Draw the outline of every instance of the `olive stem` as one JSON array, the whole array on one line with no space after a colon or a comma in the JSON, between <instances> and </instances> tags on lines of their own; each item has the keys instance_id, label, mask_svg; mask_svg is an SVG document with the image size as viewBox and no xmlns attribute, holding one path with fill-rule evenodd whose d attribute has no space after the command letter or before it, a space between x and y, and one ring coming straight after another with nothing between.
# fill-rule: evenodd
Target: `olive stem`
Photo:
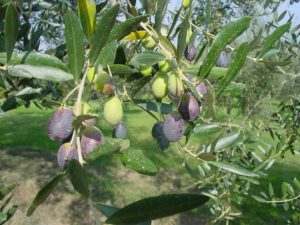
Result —
<instances>
[{"instance_id":1,"label":"olive stem","mask_svg":"<svg viewBox=\"0 0 300 225\"><path fill-rule=\"evenodd\" d=\"M81 165L82 165L86 162L83 160L82 154L82 150L81 147L80 138L78 135L76 138L77 144L77 148L78 160Z\"/></svg>"},{"instance_id":2,"label":"olive stem","mask_svg":"<svg viewBox=\"0 0 300 225\"><path fill-rule=\"evenodd\" d=\"M78 85L74 88L73 88L63 100L61 104L62 105L64 105L67 100L69 99L72 94L74 94L74 93L79 87L79 85Z\"/></svg>"},{"instance_id":3,"label":"olive stem","mask_svg":"<svg viewBox=\"0 0 300 225\"><path fill-rule=\"evenodd\" d=\"M79 89L77 98L74 109L74 114L76 115L80 115L81 113L81 104L82 98L85 82L87 75L88 71L86 68L86 71L85 71L82 79L79 85Z\"/></svg>"}]
</instances>

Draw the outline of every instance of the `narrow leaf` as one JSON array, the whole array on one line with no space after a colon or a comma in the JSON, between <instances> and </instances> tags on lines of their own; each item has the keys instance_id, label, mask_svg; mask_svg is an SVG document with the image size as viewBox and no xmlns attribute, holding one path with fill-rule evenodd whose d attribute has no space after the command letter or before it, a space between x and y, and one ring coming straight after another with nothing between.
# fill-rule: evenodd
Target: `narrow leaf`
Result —
<instances>
[{"instance_id":1,"label":"narrow leaf","mask_svg":"<svg viewBox=\"0 0 300 225\"><path fill-rule=\"evenodd\" d=\"M114 63L116 56L118 46L117 41L113 41L109 43L102 49L102 50L97 60L96 64L101 64L99 65L105 66L110 64L114 64ZM96 67L97 69L97 66Z\"/></svg>"},{"instance_id":2,"label":"narrow leaf","mask_svg":"<svg viewBox=\"0 0 300 225\"><path fill-rule=\"evenodd\" d=\"M77 160L72 160L69 164L68 169L67 167L68 174L71 180L71 182L75 190L85 197L88 198L90 195L88 183L87 175L84 169Z\"/></svg>"},{"instance_id":3,"label":"narrow leaf","mask_svg":"<svg viewBox=\"0 0 300 225\"><path fill-rule=\"evenodd\" d=\"M16 186L17 185L13 184L11 185L10 185L4 188L0 189L0 200L1 200L15 188Z\"/></svg>"},{"instance_id":4,"label":"narrow leaf","mask_svg":"<svg viewBox=\"0 0 300 225\"><path fill-rule=\"evenodd\" d=\"M228 171L236 174L239 175L250 177L258 177L258 174L257 174L242 167L236 165L230 164L226 162L222 162L210 161L209 164L213 165L226 171Z\"/></svg>"},{"instance_id":5,"label":"narrow leaf","mask_svg":"<svg viewBox=\"0 0 300 225\"><path fill-rule=\"evenodd\" d=\"M43 203L53 190L62 179L65 175L65 173L61 173L56 176L45 186L39 191L30 205L27 210L26 214L27 216L31 216L35 210L39 205Z\"/></svg>"},{"instance_id":6,"label":"narrow leaf","mask_svg":"<svg viewBox=\"0 0 300 225\"><path fill-rule=\"evenodd\" d=\"M246 60L249 47L248 43L246 42L242 44L241 44L236 53L230 65L226 75L220 82L218 86L217 96L218 95L219 95L223 92L226 87L236 76L242 68L244 65Z\"/></svg>"},{"instance_id":7,"label":"narrow leaf","mask_svg":"<svg viewBox=\"0 0 300 225\"><path fill-rule=\"evenodd\" d=\"M209 199L209 197L201 195L193 194L171 194L167 195L164 195L153 197L146 198L135 202L119 210L107 219L106 223L111 224L121 224L138 223L143 222L148 220L152 220L169 216L190 210L200 206L206 203Z\"/></svg>"},{"instance_id":8,"label":"narrow leaf","mask_svg":"<svg viewBox=\"0 0 300 225\"><path fill-rule=\"evenodd\" d=\"M261 51L260 51L258 55L259 59L261 57L272 48L273 44L278 40L279 40L282 35L290 28L291 24L291 22L288 23L283 25L277 28L273 33L269 35L265 41Z\"/></svg>"},{"instance_id":9,"label":"narrow leaf","mask_svg":"<svg viewBox=\"0 0 300 225\"><path fill-rule=\"evenodd\" d=\"M187 32L189 28L189 23L190 13L187 13L187 14L184 19L180 26L180 30L178 35L177 50L177 57L176 55L177 62L180 62L181 59L187 44L186 42L186 38Z\"/></svg>"},{"instance_id":10,"label":"narrow leaf","mask_svg":"<svg viewBox=\"0 0 300 225\"><path fill-rule=\"evenodd\" d=\"M8 71L9 75L24 78L33 78L45 80L50 81L54 81L59 82L71 80L73 79L73 75L65 72L65 71L56 68L50 67L27 65L19 64L21 65L10 66L8 67Z\"/></svg>"},{"instance_id":11,"label":"narrow leaf","mask_svg":"<svg viewBox=\"0 0 300 225\"><path fill-rule=\"evenodd\" d=\"M71 72L74 76L76 80L78 80L82 71L84 63L84 56L85 52L84 43L84 38L82 28L81 28L79 19L75 13L70 9L68 9L66 14L65 15L65 33L66 45L68 56L68 66ZM84 2L86 1L81 1Z\"/></svg>"},{"instance_id":12,"label":"narrow leaf","mask_svg":"<svg viewBox=\"0 0 300 225\"><path fill-rule=\"evenodd\" d=\"M96 5L94 0L77 0L78 9L81 23L84 32L89 42L91 42L93 35L95 27L96 21ZM77 26L80 24L78 23L74 23L73 26Z\"/></svg>"},{"instance_id":13,"label":"narrow leaf","mask_svg":"<svg viewBox=\"0 0 300 225\"><path fill-rule=\"evenodd\" d=\"M165 59L165 56L162 54L158 52L149 50L148 51L144 51L134 56L131 61L132 61L133 64L138 66L141 65L145 65L150 66L161 61Z\"/></svg>"},{"instance_id":14,"label":"narrow leaf","mask_svg":"<svg viewBox=\"0 0 300 225\"><path fill-rule=\"evenodd\" d=\"M145 31L135 31L130 33L121 40L126 41L134 41L142 39L146 37L147 36L147 32Z\"/></svg>"},{"instance_id":15,"label":"narrow leaf","mask_svg":"<svg viewBox=\"0 0 300 225\"><path fill-rule=\"evenodd\" d=\"M251 18L249 17L243 17L243 18L225 25L217 35L214 40L212 44L209 52L206 59L200 69L198 74L201 78L205 78L208 76L209 72L214 65L217 60L219 55L226 45L230 43L243 33L246 29L247 30L250 24Z\"/></svg>"},{"instance_id":16,"label":"narrow leaf","mask_svg":"<svg viewBox=\"0 0 300 225\"><path fill-rule=\"evenodd\" d=\"M217 151L218 151L222 149L230 146L238 141L240 136L240 133L235 133L237 134L234 134L230 136L224 137L219 139L216 144L214 150ZM210 145L205 148L205 152L210 152L212 147L212 145Z\"/></svg>"},{"instance_id":17,"label":"narrow leaf","mask_svg":"<svg viewBox=\"0 0 300 225\"><path fill-rule=\"evenodd\" d=\"M108 42L116 40L117 41L122 39L128 35L138 27L140 23L141 22L149 16L150 15L141 15L143 16L139 16L131 18L125 21L120 23L113 28L109 36L108 41Z\"/></svg>"},{"instance_id":18,"label":"narrow leaf","mask_svg":"<svg viewBox=\"0 0 300 225\"><path fill-rule=\"evenodd\" d=\"M111 31L115 22L119 9L119 4L117 4L108 10L108 11L104 12L100 20L99 21L96 26L95 32L91 43L90 55L89 56L90 60L90 64L93 65L95 62L102 49L105 45L109 37Z\"/></svg>"},{"instance_id":19,"label":"narrow leaf","mask_svg":"<svg viewBox=\"0 0 300 225\"><path fill-rule=\"evenodd\" d=\"M98 158L99 157L106 155L112 154L118 152L126 150L128 147L129 149L130 144L129 140L117 139L113 138L105 137L105 143L101 145L97 148L91 152L86 160L87 162L91 162Z\"/></svg>"},{"instance_id":20,"label":"narrow leaf","mask_svg":"<svg viewBox=\"0 0 300 225\"><path fill-rule=\"evenodd\" d=\"M208 125L202 124L196 124L196 125L193 130L194 133L197 134L210 134L215 133L221 130L223 128L220 125L216 124L206 124Z\"/></svg>"},{"instance_id":21,"label":"narrow leaf","mask_svg":"<svg viewBox=\"0 0 300 225\"><path fill-rule=\"evenodd\" d=\"M25 64L32 65L45 66L54 67L65 71L69 71L65 64L60 61L57 57L50 55L33 51L28 52L18 53L13 53L9 62L8 65L12 65ZM1 64L5 64L7 59L5 53L0 53L0 62Z\"/></svg>"},{"instance_id":22,"label":"narrow leaf","mask_svg":"<svg viewBox=\"0 0 300 225\"><path fill-rule=\"evenodd\" d=\"M143 174L152 176L157 174L157 169L155 165L150 159L145 156L142 150L136 149L131 149L131 148L127 150L121 155L120 154L120 159L125 166L135 171Z\"/></svg>"},{"instance_id":23,"label":"narrow leaf","mask_svg":"<svg viewBox=\"0 0 300 225\"><path fill-rule=\"evenodd\" d=\"M7 62L9 62L16 42L18 37L19 21L16 6L14 3L9 3L11 4L8 4L5 15L4 33L5 37L5 46L7 57Z\"/></svg>"},{"instance_id":24,"label":"narrow leaf","mask_svg":"<svg viewBox=\"0 0 300 225\"><path fill-rule=\"evenodd\" d=\"M212 67L212 68L209 73L208 78L214 79L218 79L222 78L227 75L228 68L218 67ZM197 75L199 71L200 65L196 65L198 66L190 66L184 69L183 68L183 72L186 74L189 74L194 76L198 76Z\"/></svg>"},{"instance_id":25,"label":"narrow leaf","mask_svg":"<svg viewBox=\"0 0 300 225\"><path fill-rule=\"evenodd\" d=\"M158 31L159 34L161 34L161 27L163 19L166 13L166 11L168 4L168 0L160 0L162 1L157 1L157 9L155 15L155 27L154 27L156 31Z\"/></svg>"},{"instance_id":26,"label":"narrow leaf","mask_svg":"<svg viewBox=\"0 0 300 225\"><path fill-rule=\"evenodd\" d=\"M113 214L117 212L119 209L115 207L102 204L96 203L94 204L97 209L107 217L109 217ZM144 222L137 224L134 225L151 225L151 221L146 221L148 222Z\"/></svg>"}]
</instances>

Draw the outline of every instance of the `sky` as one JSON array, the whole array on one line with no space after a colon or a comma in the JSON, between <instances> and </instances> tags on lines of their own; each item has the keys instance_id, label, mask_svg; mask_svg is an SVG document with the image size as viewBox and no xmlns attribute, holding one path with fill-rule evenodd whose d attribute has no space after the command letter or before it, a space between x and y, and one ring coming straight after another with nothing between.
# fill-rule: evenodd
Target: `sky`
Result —
<instances>
[{"instance_id":1,"label":"sky","mask_svg":"<svg viewBox=\"0 0 300 225\"><path fill-rule=\"evenodd\" d=\"M289 3L290 0L285 0L280 6L278 11L278 15L279 15L286 10L288 10L291 14L295 14L293 19L292 22L292 27L296 26L296 25L300 24L300 1L299 3L295 3L291 5ZM170 9L178 9L180 6L182 2L182 0L169 0L170 3L169 3L168 7L170 7ZM284 23L289 17L287 16L288 14L286 16L286 20L284 20L281 22ZM138 4L138 7L140 7L140 4ZM256 0L259 1L261 0Z\"/></svg>"}]
</instances>

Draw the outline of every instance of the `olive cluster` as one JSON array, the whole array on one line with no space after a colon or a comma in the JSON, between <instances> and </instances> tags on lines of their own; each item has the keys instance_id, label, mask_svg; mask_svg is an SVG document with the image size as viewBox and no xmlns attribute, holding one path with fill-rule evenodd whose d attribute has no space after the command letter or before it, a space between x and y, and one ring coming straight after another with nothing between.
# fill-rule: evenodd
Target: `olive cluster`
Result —
<instances>
[{"instance_id":1,"label":"olive cluster","mask_svg":"<svg viewBox=\"0 0 300 225\"><path fill-rule=\"evenodd\" d=\"M76 132L74 130L74 121L75 121L73 109L69 107L61 107L56 109L50 118L48 124L48 135L51 140L55 141L62 142L57 154L57 158L58 164L61 169L65 169L70 160L78 160L82 157L83 160L87 158L89 154L101 145L104 144L104 136L100 129L96 127L96 118L87 119L83 121L80 121L80 125ZM123 110L122 109L122 105L119 99L114 97L105 104L104 109L105 120L111 124L115 125L112 136L115 138L120 138L124 139L127 133L127 129L122 121ZM82 103L82 113L85 114L85 109L86 103ZM78 146L80 144L80 150L79 152ZM78 143L78 137L80 141Z\"/></svg>"}]
</instances>

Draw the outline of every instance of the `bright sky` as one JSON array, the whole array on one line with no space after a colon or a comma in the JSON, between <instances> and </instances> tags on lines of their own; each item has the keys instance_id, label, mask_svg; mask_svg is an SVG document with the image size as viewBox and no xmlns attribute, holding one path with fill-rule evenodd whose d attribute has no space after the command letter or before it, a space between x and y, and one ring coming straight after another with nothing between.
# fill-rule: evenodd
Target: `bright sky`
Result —
<instances>
[{"instance_id":1,"label":"bright sky","mask_svg":"<svg viewBox=\"0 0 300 225\"><path fill-rule=\"evenodd\" d=\"M279 8L278 15L280 15L283 11L287 10L292 14L294 14L294 17L292 21L293 22L292 27L296 26L296 25L300 24L300 1L299 3L295 3L291 5L289 4L289 0L285 0L280 6ZM170 9L178 9L182 2L182 0L170 0L170 1L169 5ZM288 14L286 16L286 20L281 21L284 23L289 17L287 16ZM139 3L138 6L140 6ZM258 1L260 0L256 0Z\"/></svg>"}]
</instances>

